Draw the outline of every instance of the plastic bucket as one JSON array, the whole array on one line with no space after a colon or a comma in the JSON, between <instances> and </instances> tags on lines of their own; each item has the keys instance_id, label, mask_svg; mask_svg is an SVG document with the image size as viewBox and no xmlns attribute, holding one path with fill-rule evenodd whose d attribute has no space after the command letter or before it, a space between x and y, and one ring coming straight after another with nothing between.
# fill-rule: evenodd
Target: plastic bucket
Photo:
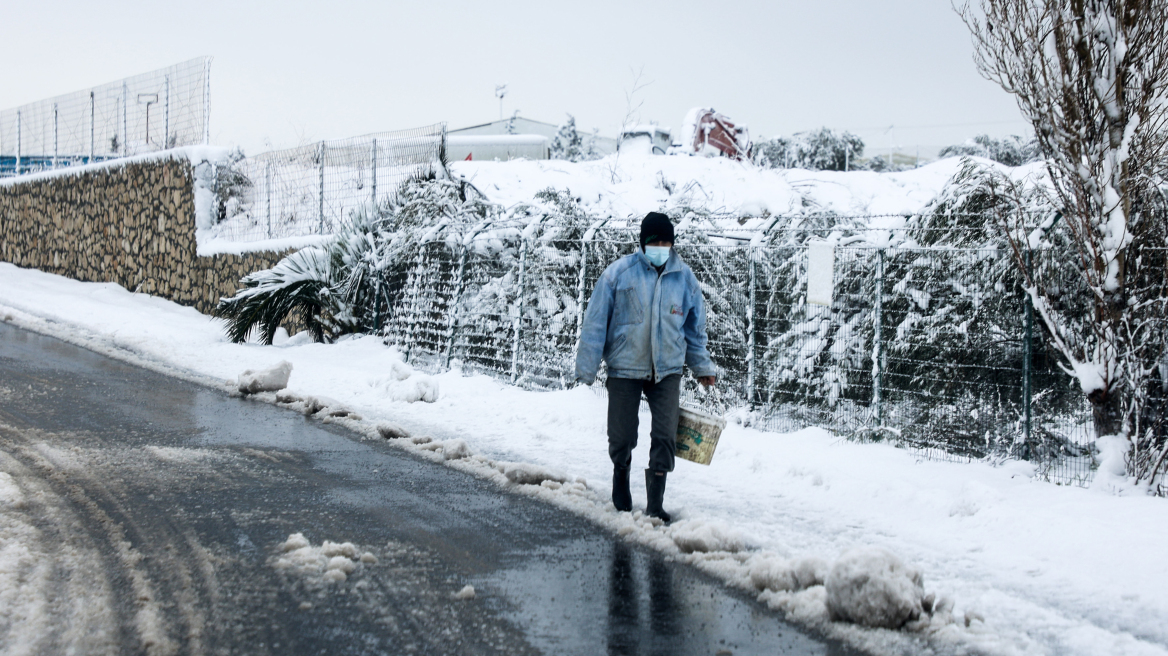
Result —
<instances>
[{"instance_id":1,"label":"plastic bucket","mask_svg":"<svg viewBox=\"0 0 1168 656\"><path fill-rule=\"evenodd\" d=\"M726 424L725 420L719 417L681 406L680 411L676 441L677 449L676 456L705 466L710 464L721 433Z\"/></svg>"}]
</instances>

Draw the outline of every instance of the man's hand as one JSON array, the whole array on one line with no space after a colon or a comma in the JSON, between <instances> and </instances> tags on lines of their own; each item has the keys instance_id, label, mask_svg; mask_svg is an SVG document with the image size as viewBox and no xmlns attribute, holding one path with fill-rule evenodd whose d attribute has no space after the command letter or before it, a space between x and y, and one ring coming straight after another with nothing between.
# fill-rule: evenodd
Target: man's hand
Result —
<instances>
[{"instance_id":1,"label":"man's hand","mask_svg":"<svg viewBox=\"0 0 1168 656\"><path fill-rule=\"evenodd\" d=\"M704 376L697 378L697 379L700 384L707 388L715 386L716 380L716 376Z\"/></svg>"}]
</instances>

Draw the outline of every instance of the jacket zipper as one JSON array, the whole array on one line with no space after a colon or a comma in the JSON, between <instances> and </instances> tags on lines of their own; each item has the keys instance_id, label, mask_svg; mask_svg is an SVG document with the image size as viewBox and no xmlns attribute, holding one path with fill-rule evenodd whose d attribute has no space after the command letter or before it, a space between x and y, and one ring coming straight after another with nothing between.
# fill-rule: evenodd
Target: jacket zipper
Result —
<instances>
[{"instance_id":1,"label":"jacket zipper","mask_svg":"<svg viewBox=\"0 0 1168 656\"><path fill-rule=\"evenodd\" d=\"M659 382L656 369L657 349L657 337L659 318L658 305L659 307L659 297L660 281L665 272L663 271L657 274L654 291L651 303L651 324L650 328L651 332L651 379L654 384Z\"/></svg>"}]
</instances>

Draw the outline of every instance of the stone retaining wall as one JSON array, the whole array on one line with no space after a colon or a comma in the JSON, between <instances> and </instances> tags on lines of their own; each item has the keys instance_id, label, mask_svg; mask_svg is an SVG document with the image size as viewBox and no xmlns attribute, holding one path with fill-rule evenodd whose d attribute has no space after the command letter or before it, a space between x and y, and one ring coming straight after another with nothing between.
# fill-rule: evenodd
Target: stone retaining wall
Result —
<instances>
[{"instance_id":1,"label":"stone retaining wall","mask_svg":"<svg viewBox=\"0 0 1168 656\"><path fill-rule=\"evenodd\" d=\"M194 169L188 158L178 156L106 166L81 172L0 185L0 260L84 281L115 282L129 290L156 295L210 314L220 298L234 294L243 275L272 266L287 253L266 252L200 257L196 254L194 183Z\"/></svg>"}]
</instances>

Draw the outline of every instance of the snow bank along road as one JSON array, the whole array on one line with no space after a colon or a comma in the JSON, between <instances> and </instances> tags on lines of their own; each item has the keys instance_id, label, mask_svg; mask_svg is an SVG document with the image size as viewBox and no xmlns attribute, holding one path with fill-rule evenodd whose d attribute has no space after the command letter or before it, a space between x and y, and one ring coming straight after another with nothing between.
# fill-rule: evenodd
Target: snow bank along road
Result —
<instances>
[{"instance_id":1,"label":"snow bank along road","mask_svg":"<svg viewBox=\"0 0 1168 656\"><path fill-rule=\"evenodd\" d=\"M628 544L572 514L377 441L361 441L344 429L263 403L256 403L147 371L0 322L0 651L7 653L287 654L296 653L496 653L843 654L848 650L810 638L751 600L742 598L690 568Z\"/></svg>"},{"instance_id":2,"label":"snow bank along road","mask_svg":"<svg viewBox=\"0 0 1168 656\"><path fill-rule=\"evenodd\" d=\"M27 328L157 372L204 384L203 391L224 390L244 369L266 369L284 360L294 365L288 390L305 399L329 397L363 415L363 421L335 420L365 436L365 444L386 446L375 427L386 420L403 426L415 436L390 442L426 460L439 462L580 515L664 556L687 562L787 614L787 618L875 654L915 653L927 648L939 654L1094 656L1105 654L1168 656L1168 504L1164 500L1100 489L1065 488L1032 480L1033 469L1025 463L953 463L924 461L890 445L852 442L815 428L780 435L731 422L710 468L680 461L666 497L676 520L668 527L653 526L635 511L644 502L643 487L634 477L634 513L617 513L608 502L610 467L605 447L605 400L586 388L536 393L456 369L432 376L411 371L398 354L375 337L345 339L334 344L312 344L299 335L273 346L228 343L221 322L176 304L109 284L85 283L0 262L0 323ZM805 587L798 575L808 565L832 566L851 550L865 545L887 549L924 574L925 590L955 603L950 618L910 632L866 629L829 620L824 585ZM324 558L322 540L357 540L296 524L278 538L302 531L316 552L289 549L291 562ZM649 440L644 436L634 460L645 463ZM0 479L0 510L12 488ZM432 391L440 391L434 403L415 402Z\"/></svg>"}]
</instances>

